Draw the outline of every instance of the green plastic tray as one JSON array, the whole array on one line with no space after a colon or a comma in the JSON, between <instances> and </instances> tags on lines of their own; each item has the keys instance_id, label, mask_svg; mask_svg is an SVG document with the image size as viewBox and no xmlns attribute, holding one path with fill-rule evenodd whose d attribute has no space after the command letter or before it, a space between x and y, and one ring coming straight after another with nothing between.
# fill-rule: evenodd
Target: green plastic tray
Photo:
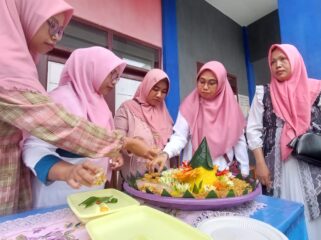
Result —
<instances>
[{"instance_id":1,"label":"green plastic tray","mask_svg":"<svg viewBox=\"0 0 321 240\"><path fill-rule=\"evenodd\" d=\"M77 193L67 196L67 201L69 206L76 216L83 222L88 222L88 221L101 216L119 211L119 210L123 210L128 207L140 205L138 201L126 194L122 192L115 189L109 188L111 189L104 189L100 190ZM98 205L96 204L87 208L83 206L79 206L79 204L88 198L92 196L102 197L105 196L112 196L118 199L118 203L111 203L107 204L109 210L105 212L101 212Z\"/></svg>"},{"instance_id":2,"label":"green plastic tray","mask_svg":"<svg viewBox=\"0 0 321 240\"><path fill-rule=\"evenodd\" d=\"M92 240L104 240L108 239L127 240L162 240L166 239L175 240L209 240L212 238L197 229L179 220L174 217L149 207L145 206L136 206L127 209L124 211L120 211L114 214L104 216L98 219L91 221L86 224L86 228Z\"/></svg>"}]
</instances>

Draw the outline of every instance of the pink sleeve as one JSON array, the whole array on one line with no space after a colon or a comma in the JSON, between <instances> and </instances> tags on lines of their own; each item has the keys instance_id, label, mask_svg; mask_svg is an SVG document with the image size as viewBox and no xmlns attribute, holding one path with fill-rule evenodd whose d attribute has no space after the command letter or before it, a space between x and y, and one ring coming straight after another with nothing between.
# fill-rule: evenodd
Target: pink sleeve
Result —
<instances>
[{"instance_id":1,"label":"pink sleeve","mask_svg":"<svg viewBox=\"0 0 321 240\"><path fill-rule=\"evenodd\" d=\"M124 133L126 135L128 134L129 128L129 117L127 113L126 108L122 105L121 105L116 112L115 114L114 121L116 130L117 129Z\"/></svg>"}]
</instances>

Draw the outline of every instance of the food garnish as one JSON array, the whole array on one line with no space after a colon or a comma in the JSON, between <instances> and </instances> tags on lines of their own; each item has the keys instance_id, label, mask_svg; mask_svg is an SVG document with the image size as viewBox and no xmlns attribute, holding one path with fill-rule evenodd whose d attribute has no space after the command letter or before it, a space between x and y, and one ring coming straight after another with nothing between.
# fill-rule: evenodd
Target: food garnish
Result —
<instances>
[{"instance_id":1,"label":"food garnish","mask_svg":"<svg viewBox=\"0 0 321 240\"><path fill-rule=\"evenodd\" d=\"M112 196L101 197L91 196L79 204L79 206L84 205L85 208L87 208L95 204L108 203L117 203L118 201L118 199Z\"/></svg>"},{"instance_id":2,"label":"food garnish","mask_svg":"<svg viewBox=\"0 0 321 240\"><path fill-rule=\"evenodd\" d=\"M106 181L106 176L103 170L101 169L102 170L98 171L94 177L94 181L93 185L98 186L104 184Z\"/></svg>"},{"instance_id":3,"label":"food garnish","mask_svg":"<svg viewBox=\"0 0 321 240\"><path fill-rule=\"evenodd\" d=\"M181 166L178 168L165 170L160 173L146 173L142 176L132 176L129 180L131 186L141 191L166 197L191 198L201 199L216 198L222 198L240 196L245 195L253 191L256 187L256 182L252 177L243 178L241 174L235 176L227 169L219 171L218 166L213 164L207 144L206 139L203 140L190 162L183 161Z\"/></svg>"}]
</instances>

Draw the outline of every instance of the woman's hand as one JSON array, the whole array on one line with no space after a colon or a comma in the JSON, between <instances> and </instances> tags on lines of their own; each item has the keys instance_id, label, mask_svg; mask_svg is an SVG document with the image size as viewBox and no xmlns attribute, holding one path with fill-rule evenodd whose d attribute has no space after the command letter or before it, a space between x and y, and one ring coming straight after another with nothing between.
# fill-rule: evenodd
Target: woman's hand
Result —
<instances>
[{"instance_id":1,"label":"woman's hand","mask_svg":"<svg viewBox=\"0 0 321 240\"><path fill-rule=\"evenodd\" d=\"M65 182L71 187L75 189L79 188L83 185L89 187L94 186L97 181L97 176L100 177L101 173L104 174L101 168L97 166L87 159L86 161L76 165L68 163L64 161L61 161L55 164L50 170L48 175L48 179L52 181L60 180Z\"/></svg>"},{"instance_id":2,"label":"woman's hand","mask_svg":"<svg viewBox=\"0 0 321 240\"><path fill-rule=\"evenodd\" d=\"M262 148L258 148L253 150L253 153L256 160L255 172L256 178L260 181L262 185L265 185L268 189L272 188L272 184L270 174L270 172L266 164L264 157Z\"/></svg>"},{"instance_id":3,"label":"woman's hand","mask_svg":"<svg viewBox=\"0 0 321 240\"><path fill-rule=\"evenodd\" d=\"M162 152L158 154L158 156L151 161L147 162L146 166L150 174L151 173L155 171L156 168L157 170L157 172L161 172L165 166L165 165L169 158L168 154L166 152Z\"/></svg>"},{"instance_id":4,"label":"woman's hand","mask_svg":"<svg viewBox=\"0 0 321 240\"><path fill-rule=\"evenodd\" d=\"M136 138L125 137L124 142L124 144L123 148L137 156L150 160L154 159L157 155L159 151L155 149L151 148L149 148L145 142L140 139Z\"/></svg>"},{"instance_id":5,"label":"woman's hand","mask_svg":"<svg viewBox=\"0 0 321 240\"><path fill-rule=\"evenodd\" d=\"M263 163L257 163L255 169L255 173L257 178L261 183L263 185L267 186L267 188L271 188L272 186L270 178L270 172L265 162Z\"/></svg>"},{"instance_id":6,"label":"woman's hand","mask_svg":"<svg viewBox=\"0 0 321 240\"><path fill-rule=\"evenodd\" d=\"M101 174L104 174L102 169L91 162L87 160L87 161L84 162L80 164L75 165L74 164L72 168L70 168L69 174L66 175L66 180L67 184L71 186L73 188L78 188L82 186L83 185L89 187L90 187L94 185L98 185L96 183Z\"/></svg>"},{"instance_id":7,"label":"woman's hand","mask_svg":"<svg viewBox=\"0 0 321 240\"><path fill-rule=\"evenodd\" d=\"M112 170L118 170L123 166L124 162L124 160L122 156L120 155L116 157L112 159L111 158L110 166Z\"/></svg>"}]
</instances>

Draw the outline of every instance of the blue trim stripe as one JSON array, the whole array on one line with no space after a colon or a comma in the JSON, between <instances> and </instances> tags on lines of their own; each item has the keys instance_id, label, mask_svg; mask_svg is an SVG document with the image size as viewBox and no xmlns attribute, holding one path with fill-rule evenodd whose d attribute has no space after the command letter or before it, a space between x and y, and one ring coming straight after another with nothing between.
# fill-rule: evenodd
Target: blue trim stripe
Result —
<instances>
[{"instance_id":1,"label":"blue trim stripe","mask_svg":"<svg viewBox=\"0 0 321 240\"><path fill-rule=\"evenodd\" d=\"M34 169L35 169L37 176L37 177L42 183L47 184L48 182L47 177L48 179L48 174L52 166L56 164L56 163L60 161L59 157L58 157L54 155L46 155L39 160Z\"/></svg>"},{"instance_id":2,"label":"blue trim stripe","mask_svg":"<svg viewBox=\"0 0 321 240\"><path fill-rule=\"evenodd\" d=\"M82 158L83 156L78 155L60 148L57 148L56 151L57 154L59 154L59 156L69 158Z\"/></svg>"},{"instance_id":3,"label":"blue trim stripe","mask_svg":"<svg viewBox=\"0 0 321 240\"><path fill-rule=\"evenodd\" d=\"M251 62L250 57L250 53L248 37L247 27L242 27L243 38L243 42L245 57L246 68L247 74L248 85L249 99L251 105L255 92L255 76L252 63Z\"/></svg>"},{"instance_id":4,"label":"blue trim stripe","mask_svg":"<svg viewBox=\"0 0 321 240\"><path fill-rule=\"evenodd\" d=\"M170 91L166 99L166 102L169 112L175 122L177 116L180 102L179 76L178 53L178 44L177 33L176 10L176 0L162 0L162 17L163 53L163 60L164 70L168 75L171 82Z\"/></svg>"}]
</instances>

